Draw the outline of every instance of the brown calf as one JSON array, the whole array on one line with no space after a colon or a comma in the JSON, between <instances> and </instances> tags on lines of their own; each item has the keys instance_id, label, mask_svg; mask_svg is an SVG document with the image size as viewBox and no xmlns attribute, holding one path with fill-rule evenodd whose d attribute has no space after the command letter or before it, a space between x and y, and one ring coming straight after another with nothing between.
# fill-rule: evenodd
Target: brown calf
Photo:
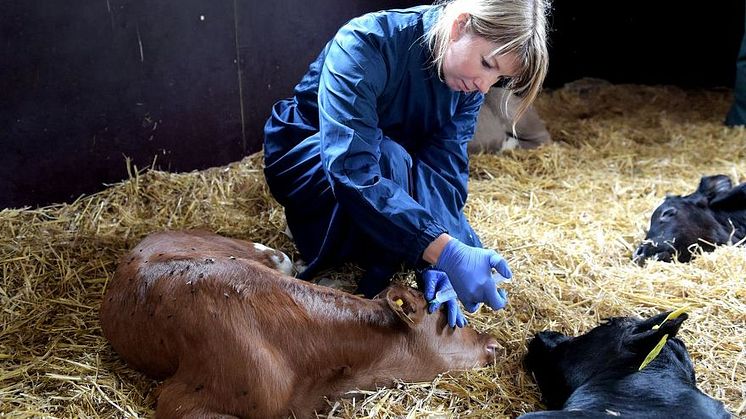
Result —
<instances>
[{"instance_id":1,"label":"brown calf","mask_svg":"<svg viewBox=\"0 0 746 419\"><path fill-rule=\"evenodd\" d=\"M473 139L468 143L468 153L475 153L481 152L490 153L497 153L518 148L525 149L535 148L551 142L551 137L544 122L534 107L530 107L515 124L515 132L513 132L513 118L521 101L520 97L514 94L508 89L493 87L485 96L483 104L479 111L476 129Z\"/></svg>"},{"instance_id":2,"label":"brown calf","mask_svg":"<svg viewBox=\"0 0 746 419\"><path fill-rule=\"evenodd\" d=\"M452 330L447 326L445 312L429 315L420 292L400 285L390 286L377 299L367 300L343 292L297 280L273 268L291 266L285 255L260 245L203 232L164 232L150 235L122 259L104 298L100 315L103 334L127 363L151 377L162 379L156 417L305 417L324 407L324 396L335 398L348 391L390 385L395 378L407 381L432 380L438 373L487 365L494 360L496 340L467 328Z\"/></svg>"}]
</instances>

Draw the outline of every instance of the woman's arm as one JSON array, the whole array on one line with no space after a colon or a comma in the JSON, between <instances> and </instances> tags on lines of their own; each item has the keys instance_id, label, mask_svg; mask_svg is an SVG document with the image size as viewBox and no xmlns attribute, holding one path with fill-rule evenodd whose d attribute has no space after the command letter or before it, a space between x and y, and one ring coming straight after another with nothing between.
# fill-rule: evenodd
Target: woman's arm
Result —
<instances>
[{"instance_id":1,"label":"woman's arm","mask_svg":"<svg viewBox=\"0 0 746 419\"><path fill-rule=\"evenodd\" d=\"M353 20L353 26L348 25L339 32L329 46L325 63L321 71L318 100L319 104L321 159L323 166L340 206L358 221L357 225L384 248L401 256L413 265L419 261L425 248L446 230L433 218L429 211L412 198L407 191L394 182L382 176L380 163L383 134L378 125L377 100L383 92L391 70L384 60L378 44L381 39L362 30L376 31L376 28L360 28L360 24Z\"/></svg>"},{"instance_id":2,"label":"woman's arm","mask_svg":"<svg viewBox=\"0 0 746 419\"><path fill-rule=\"evenodd\" d=\"M445 232L437 237L434 241L430 243L423 253L422 259L431 264L435 264L440 256L446 244L452 237Z\"/></svg>"}]
</instances>

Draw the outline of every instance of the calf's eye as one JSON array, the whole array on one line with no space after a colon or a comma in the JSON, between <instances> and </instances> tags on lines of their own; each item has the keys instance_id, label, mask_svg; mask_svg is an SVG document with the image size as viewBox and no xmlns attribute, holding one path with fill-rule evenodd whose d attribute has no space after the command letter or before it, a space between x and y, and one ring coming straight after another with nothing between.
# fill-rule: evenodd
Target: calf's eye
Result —
<instances>
[{"instance_id":1,"label":"calf's eye","mask_svg":"<svg viewBox=\"0 0 746 419\"><path fill-rule=\"evenodd\" d=\"M661 220L664 221L668 219L673 218L677 213L677 209L673 207L667 207L662 213L660 217Z\"/></svg>"}]
</instances>

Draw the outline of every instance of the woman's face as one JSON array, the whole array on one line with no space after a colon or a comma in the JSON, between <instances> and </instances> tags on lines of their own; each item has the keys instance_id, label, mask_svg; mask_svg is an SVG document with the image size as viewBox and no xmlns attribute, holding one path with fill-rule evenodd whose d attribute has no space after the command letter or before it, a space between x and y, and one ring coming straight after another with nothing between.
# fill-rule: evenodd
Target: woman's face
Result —
<instances>
[{"instance_id":1,"label":"woman's face","mask_svg":"<svg viewBox=\"0 0 746 419\"><path fill-rule=\"evenodd\" d=\"M475 35L466 29L465 25L470 15L465 13L460 15L455 19L451 32L451 40L445 52L442 65L442 69L444 81L451 90L467 92L480 91L485 94L501 77L516 77L521 64L516 53L509 53L496 56L490 54L500 46L480 36Z\"/></svg>"}]
</instances>

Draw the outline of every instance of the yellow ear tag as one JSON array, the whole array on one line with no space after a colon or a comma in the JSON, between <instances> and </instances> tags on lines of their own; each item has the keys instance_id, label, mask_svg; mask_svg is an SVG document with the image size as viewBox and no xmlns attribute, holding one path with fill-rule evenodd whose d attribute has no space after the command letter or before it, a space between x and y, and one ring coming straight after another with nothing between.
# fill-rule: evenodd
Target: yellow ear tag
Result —
<instances>
[{"instance_id":1,"label":"yellow ear tag","mask_svg":"<svg viewBox=\"0 0 746 419\"><path fill-rule=\"evenodd\" d=\"M394 303L401 307L404 303L402 299L398 299L394 300Z\"/></svg>"},{"instance_id":2,"label":"yellow ear tag","mask_svg":"<svg viewBox=\"0 0 746 419\"><path fill-rule=\"evenodd\" d=\"M658 343L646 357L640 366L638 370L639 371L646 367L649 363L653 361L661 351L667 341L668 335L669 334L665 334Z\"/></svg>"},{"instance_id":3,"label":"yellow ear tag","mask_svg":"<svg viewBox=\"0 0 746 419\"><path fill-rule=\"evenodd\" d=\"M645 367L657 357L661 351L667 340L669 334L665 334L658 343L645 358L638 370L639 371ZM657 330L667 321L672 320L678 318L682 314L689 310L689 306L684 306L672 312L659 324L652 327L652 330Z\"/></svg>"},{"instance_id":4,"label":"yellow ear tag","mask_svg":"<svg viewBox=\"0 0 746 419\"><path fill-rule=\"evenodd\" d=\"M672 312L659 324L652 327L652 330L656 330L660 328L666 321L678 318L681 314L689 310L689 306L684 306Z\"/></svg>"}]
</instances>

